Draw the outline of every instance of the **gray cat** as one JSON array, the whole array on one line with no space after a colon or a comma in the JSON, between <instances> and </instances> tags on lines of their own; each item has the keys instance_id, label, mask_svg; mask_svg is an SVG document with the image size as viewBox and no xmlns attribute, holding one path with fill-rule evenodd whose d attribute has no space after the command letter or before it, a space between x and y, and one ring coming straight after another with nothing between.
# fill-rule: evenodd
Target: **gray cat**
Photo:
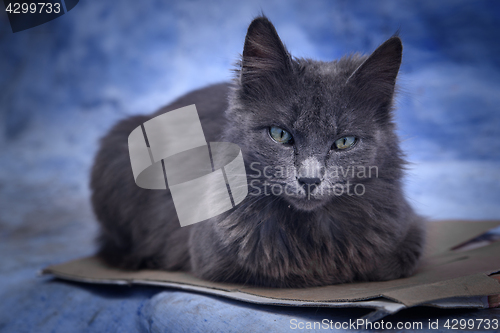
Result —
<instances>
[{"instance_id":1,"label":"gray cat","mask_svg":"<svg viewBox=\"0 0 500 333\"><path fill-rule=\"evenodd\" d=\"M143 268L188 271L201 279L271 287L307 287L359 281L376 281L406 277L413 273L421 255L424 237L423 219L414 213L403 194L401 180L405 163L394 128L392 108L395 83L402 57L402 41L395 35L368 56L353 55L331 62L292 58L282 43L273 25L264 17L258 17L249 25L242 56L233 82L215 85L189 93L151 116L135 116L119 122L103 139L92 170L91 182L93 207L101 226L99 254L108 264L127 269ZM235 142L242 150L248 177L249 195L239 206L216 217L190 226L180 227L169 190L144 190L134 184L126 140L131 131L152 117L195 103L207 141Z\"/></svg>"}]
</instances>

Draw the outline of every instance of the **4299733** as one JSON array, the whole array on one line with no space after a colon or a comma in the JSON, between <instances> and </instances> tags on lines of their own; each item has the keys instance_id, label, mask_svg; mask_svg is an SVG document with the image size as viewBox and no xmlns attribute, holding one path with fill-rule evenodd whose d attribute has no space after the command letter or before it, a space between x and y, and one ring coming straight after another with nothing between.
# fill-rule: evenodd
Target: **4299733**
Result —
<instances>
[{"instance_id":1,"label":"4299733","mask_svg":"<svg viewBox=\"0 0 500 333\"><path fill-rule=\"evenodd\" d=\"M467 330L465 329L471 330L475 329L488 330L497 330L500 328L499 319L448 319L443 326L448 329L457 330Z\"/></svg>"},{"instance_id":2,"label":"4299733","mask_svg":"<svg viewBox=\"0 0 500 333\"><path fill-rule=\"evenodd\" d=\"M44 2L36 3L32 2L30 3L9 3L6 8L6 12L13 14L39 13L44 13L49 14L53 13L57 14L61 12L61 4L58 2L53 3L49 2Z\"/></svg>"}]
</instances>

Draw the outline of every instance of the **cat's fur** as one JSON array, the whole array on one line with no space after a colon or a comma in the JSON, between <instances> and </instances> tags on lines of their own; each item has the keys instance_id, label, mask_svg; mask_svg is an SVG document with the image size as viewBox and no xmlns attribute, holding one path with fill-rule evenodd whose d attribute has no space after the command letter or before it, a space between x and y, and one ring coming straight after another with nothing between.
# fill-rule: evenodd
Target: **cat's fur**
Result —
<instances>
[{"instance_id":1,"label":"cat's fur","mask_svg":"<svg viewBox=\"0 0 500 333\"><path fill-rule=\"evenodd\" d=\"M101 226L99 255L110 264L129 269L149 268L188 271L203 279L277 287L307 287L355 281L387 280L409 276L414 270L422 251L424 231L422 218L416 215L405 199L402 190L401 180L404 163L392 119L393 94L402 56L402 45L399 37L392 37L368 57L355 55L331 62L292 58L280 40L273 25L263 16L251 22L245 41L243 55L233 83L215 85L189 93L151 116L136 116L121 121L103 139L93 167L91 181L93 207ZM140 189L134 182L128 153L127 138L132 130L154 116L195 103L208 141L226 141L238 144L242 150L248 175L250 195L237 207L215 218L185 227L180 227L169 191ZM306 191L295 174L272 174L281 167L296 171L302 168L313 170L322 181L317 187ZM328 173L329 169L377 166L378 176L362 178L339 172L337 179ZM348 180L353 184L364 184L364 195L334 195L319 191L335 185L346 188ZM294 145L283 145L273 141L269 135L270 125L285 128L294 136ZM344 151L332 149L334 141L347 134L360 138L353 147ZM293 194L269 194L272 185L287 186ZM262 172L266 166L271 178L265 180Z\"/></svg>"}]
</instances>

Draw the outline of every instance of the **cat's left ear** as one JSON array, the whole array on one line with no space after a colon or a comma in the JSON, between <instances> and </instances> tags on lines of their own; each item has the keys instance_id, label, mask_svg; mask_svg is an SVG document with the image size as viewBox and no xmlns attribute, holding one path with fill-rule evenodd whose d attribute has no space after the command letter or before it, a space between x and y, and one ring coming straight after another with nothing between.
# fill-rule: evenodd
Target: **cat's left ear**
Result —
<instances>
[{"instance_id":1,"label":"cat's left ear","mask_svg":"<svg viewBox=\"0 0 500 333\"><path fill-rule=\"evenodd\" d=\"M253 81L265 78L271 76L285 74L291 71L291 56L280 39L273 25L264 15L253 20L248 29L245 40L241 66L241 80L243 85L251 84Z\"/></svg>"},{"instance_id":2,"label":"cat's left ear","mask_svg":"<svg viewBox=\"0 0 500 333\"><path fill-rule=\"evenodd\" d=\"M354 84L360 93L370 100L376 103L387 106L391 103L394 92L396 80L402 60L402 43L400 37L394 36L389 39L376 49L351 75L347 80L347 84Z\"/></svg>"}]
</instances>

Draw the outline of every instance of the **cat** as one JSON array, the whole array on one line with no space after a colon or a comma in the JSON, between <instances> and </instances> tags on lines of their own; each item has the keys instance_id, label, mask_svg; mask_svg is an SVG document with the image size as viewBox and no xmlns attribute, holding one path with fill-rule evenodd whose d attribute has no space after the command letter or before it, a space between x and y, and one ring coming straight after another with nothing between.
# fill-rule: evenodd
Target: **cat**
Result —
<instances>
[{"instance_id":1,"label":"cat","mask_svg":"<svg viewBox=\"0 0 500 333\"><path fill-rule=\"evenodd\" d=\"M391 37L368 56L354 54L329 63L292 57L280 39L273 24L263 15L252 20L246 35L242 57L238 63L233 82L213 85L187 94L150 116L134 116L120 122L103 138L91 172L92 202L95 214L101 226L98 255L109 265L132 270L143 268L186 271L201 279L267 287L308 287L362 281L379 281L407 277L414 272L421 256L425 235L425 221L412 210L402 191L402 179L405 163L393 121L393 103L395 84L402 58L402 42L398 36ZM248 177L249 195L232 210L205 221L184 227L180 226L169 190L148 190L140 188L134 183L128 152L127 139L131 131L153 117L192 104L196 105L207 142L233 142L241 148Z\"/></svg>"}]
</instances>

